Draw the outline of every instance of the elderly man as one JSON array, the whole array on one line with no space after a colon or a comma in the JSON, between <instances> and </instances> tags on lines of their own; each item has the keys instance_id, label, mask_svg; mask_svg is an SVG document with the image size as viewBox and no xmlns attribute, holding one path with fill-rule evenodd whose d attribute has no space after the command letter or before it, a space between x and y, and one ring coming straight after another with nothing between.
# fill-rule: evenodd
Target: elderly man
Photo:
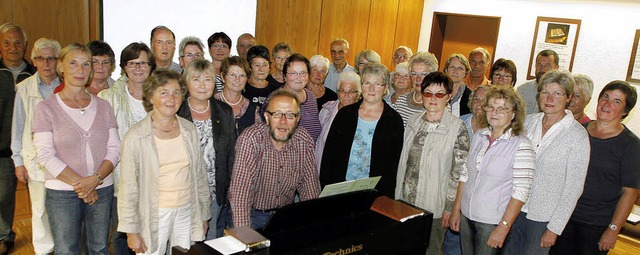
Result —
<instances>
[{"instance_id":1,"label":"elderly man","mask_svg":"<svg viewBox=\"0 0 640 255\"><path fill-rule=\"evenodd\" d=\"M236 48L239 56L244 59L247 59L247 53L249 49L255 45L255 40L254 36L248 33L244 33L238 37L237 42Z\"/></svg>"},{"instance_id":2,"label":"elderly man","mask_svg":"<svg viewBox=\"0 0 640 255\"><path fill-rule=\"evenodd\" d=\"M50 97L56 87L61 83L56 71L56 66L61 47L57 41L45 38L40 38L35 43L31 55L32 60L37 70L36 74L19 83L17 89L13 112L11 147L13 153L12 157L15 167L15 174L18 180L28 185L32 211L32 240L35 254L47 254L53 252L54 244L49 225L48 217L45 207L46 190L44 184L45 170L36 160L31 128L34 120L35 108L39 102Z\"/></svg>"},{"instance_id":3,"label":"elderly man","mask_svg":"<svg viewBox=\"0 0 640 255\"><path fill-rule=\"evenodd\" d=\"M156 64L157 68L162 68L172 70L179 73L183 70L178 63L173 62L173 58L175 51L175 34L168 28L164 26L156 26L151 32L151 37L150 41L151 49L155 57Z\"/></svg>"},{"instance_id":4,"label":"elderly man","mask_svg":"<svg viewBox=\"0 0 640 255\"><path fill-rule=\"evenodd\" d=\"M264 115L266 123L256 124L244 130L237 141L236 150L236 162L233 168L229 195L232 211L233 223L235 227L244 226L250 226L255 229L260 229L264 227L270 216L276 209L294 202L296 191L302 201L317 198L320 192L320 185L315 164L313 140L306 130L297 128L301 117L301 111L300 104L295 94L288 90L280 89L272 93L269 97Z\"/></svg>"},{"instance_id":5,"label":"elderly man","mask_svg":"<svg viewBox=\"0 0 640 255\"><path fill-rule=\"evenodd\" d=\"M337 84L339 75L344 72L355 72L354 68L348 64L347 59L349 55L349 42L345 39L340 38L332 40L330 47L330 51L332 63L329 68L328 74L323 85L337 93Z\"/></svg>"},{"instance_id":6,"label":"elderly man","mask_svg":"<svg viewBox=\"0 0 640 255\"><path fill-rule=\"evenodd\" d=\"M181 40L179 47L179 61L181 69L185 69L189 63L196 59L204 59L204 46L202 42L199 38L192 36L188 36Z\"/></svg>"},{"instance_id":7,"label":"elderly man","mask_svg":"<svg viewBox=\"0 0 640 255\"><path fill-rule=\"evenodd\" d=\"M517 87L517 92L522 96L526 103L526 113L531 114L540 112L539 107L537 101L537 85L540 78L547 72L551 70L559 68L559 59L558 55L555 51L551 50L543 50L537 54L535 62L535 75L536 79L524 83Z\"/></svg>"},{"instance_id":8,"label":"elderly man","mask_svg":"<svg viewBox=\"0 0 640 255\"><path fill-rule=\"evenodd\" d=\"M15 167L11 158L12 153L10 149L13 106L15 97L16 85L36 72L35 68L27 62L24 58L27 42L26 33L17 25L10 23L0 25L0 73L0 255L8 254L13 246L15 235L12 231L15 203L16 176L14 171Z\"/></svg>"},{"instance_id":9,"label":"elderly man","mask_svg":"<svg viewBox=\"0 0 640 255\"><path fill-rule=\"evenodd\" d=\"M468 88L474 91L478 86L482 85L486 85L491 82L486 78L485 73L489 66L491 62L491 55L485 48L479 47L472 50L469 54L469 60L471 71L467 77L465 78L464 82Z\"/></svg>"}]
</instances>

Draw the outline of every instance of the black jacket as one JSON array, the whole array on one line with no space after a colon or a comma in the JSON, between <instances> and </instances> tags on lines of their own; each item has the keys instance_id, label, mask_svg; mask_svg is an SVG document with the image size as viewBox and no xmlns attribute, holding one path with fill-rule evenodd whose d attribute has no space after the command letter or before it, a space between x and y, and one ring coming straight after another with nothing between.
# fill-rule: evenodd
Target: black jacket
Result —
<instances>
[{"instance_id":1,"label":"black jacket","mask_svg":"<svg viewBox=\"0 0 640 255\"><path fill-rule=\"evenodd\" d=\"M384 101L384 108L382 114L376 126L372 142L370 172L369 176L382 176L376 187L382 194L393 198L395 192L397 169L402 149L404 128L401 116ZM351 148L354 138L357 126L358 118L358 111L362 101L359 101L352 105L346 106L339 110L331 126L324 149L321 163L320 180L322 186L339 182L345 181Z\"/></svg>"},{"instance_id":2,"label":"black jacket","mask_svg":"<svg viewBox=\"0 0 640 255\"><path fill-rule=\"evenodd\" d=\"M215 161L215 173L216 191L215 189L216 200L219 205L224 205L228 203L228 193L231 177L231 171L233 167L235 155L234 150L237 137L235 127L235 122L232 108L225 103L217 100L212 97L210 100L210 104L212 127L214 147L216 156ZM181 117L193 122L187 99L185 99L177 114Z\"/></svg>"}]
</instances>

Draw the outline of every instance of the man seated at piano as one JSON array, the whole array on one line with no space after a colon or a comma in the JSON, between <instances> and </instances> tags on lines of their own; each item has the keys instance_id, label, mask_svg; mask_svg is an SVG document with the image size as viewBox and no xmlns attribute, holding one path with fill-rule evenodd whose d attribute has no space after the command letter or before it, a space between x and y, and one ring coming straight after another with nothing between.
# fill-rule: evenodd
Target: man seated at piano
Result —
<instances>
[{"instance_id":1,"label":"man seated at piano","mask_svg":"<svg viewBox=\"0 0 640 255\"><path fill-rule=\"evenodd\" d=\"M267 106L264 115L266 123L258 123L246 129L238 138L235 150L236 154L235 164L233 168L229 193L234 227L249 226L254 229L262 229L276 209L294 202L294 197L297 191L301 201L318 198L320 191L320 185L316 168L314 152L314 140L304 128L297 129L300 118L300 104L298 98L291 92L281 89L273 92L267 100ZM290 69L300 68L302 70L291 70L299 73L308 72L303 62L293 62Z\"/></svg>"}]
</instances>

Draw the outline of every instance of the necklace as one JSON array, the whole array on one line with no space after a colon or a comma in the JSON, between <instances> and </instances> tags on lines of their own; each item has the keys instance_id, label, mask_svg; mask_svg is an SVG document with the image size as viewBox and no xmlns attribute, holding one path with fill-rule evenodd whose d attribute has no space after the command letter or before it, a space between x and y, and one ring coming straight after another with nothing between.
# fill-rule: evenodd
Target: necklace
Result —
<instances>
[{"instance_id":1,"label":"necklace","mask_svg":"<svg viewBox=\"0 0 640 255\"><path fill-rule=\"evenodd\" d=\"M415 97L416 93L415 90L412 95L412 98L416 104L419 104L423 102L421 101L419 102Z\"/></svg>"},{"instance_id":2,"label":"necklace","mask_svg":"<svg viewBox=\"0 0 640 255\"><path fill-rule=\"evenodd\" d=\"M68 100L69 98L79 109L80 115L84 115L85 111L85 108L81 107L72 97L69 97L65 92L65 98L66 96Z\"/></svg>"},{"instance_id":3,"label":"necklace","mask_svg":"<svg viewBox=\"0 0 640 255\"><path fill-rule=\"evenodd\" d=\"M232 103L227 100L224 94L224 91L221 91L221 97L223 100L225 102L231 106L233 106L237 105L241 102L242 102L243 97L241 95L239 99L236 103Z\"/></svg>"},{"instance_id":4,"label":"necklace","mask_svg":"<svg viewBox=\"0 0 640 255\"><path fill-rule=\"evenodd\" d=\"M188 101L187 103L190 109L195 112L201 114L202 114L206 113L209 109L211 104L207 103L206 109L202 111L199 111L194 108L190 106L190 97L188 97L187 101Z\"/></svg>"}]
</instances>

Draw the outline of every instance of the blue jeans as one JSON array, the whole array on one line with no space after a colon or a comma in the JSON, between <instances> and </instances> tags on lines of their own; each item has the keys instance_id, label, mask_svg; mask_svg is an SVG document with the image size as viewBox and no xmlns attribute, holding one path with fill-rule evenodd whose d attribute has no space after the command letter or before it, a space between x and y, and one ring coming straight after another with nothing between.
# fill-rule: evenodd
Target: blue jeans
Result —
<instances>
[{"instance_id":1,"label":"blue jeans","mask_svg":"<svg viewBox=\"0 0 640 255\"><path fill-rule=\"evenodd\" d=\"M212 216L210 220L208 222L208 226L209 228L206 234L205 240L209 240L214 239L220 237L222 237L222 235L218 235L217 224L221 209L222 208L214 199L211 203L211 210Z\"/></svg>"},{"instance_id":2,"label":"blue jeans","mask_svg":"<svg viewBox=\"0 0 640 255\"><path fill-rule=\"evenodd\" d=\"M73 254L80 254L80 248L79 242L82 225L84 224L86 236L86 244L89 254L109 254L108 249L109 221L113 196L113 186L109 186L97 190L99 198L95 204L89 205L83 202L74 191L64 191L47 189L45 205L49 216L51 230L54 241L55 255Z\"/></svg>"},{"instance_id":3,"label":"blue jeans","mask_svg":"<svg viewBox=\"0 0 640 255\"><path fill-rule=\"evenodd\" d=\"M118 222L117 205L117 197L113 197L111 209L111 222L110 220L111 228L111 242L112 242L115 255L119 255L136 254L128 248L127 238L126 233L118 232L117 229Z\"/></svg>"},{"instance_id":4,"label":"blue jeans","mask_svg":"<svg viewBox=\"0 0 640 255\"><path fill-rule=\"evenodd\" d=\"M228 204L221 207L219 217L218 215L217 228L217 236L220 237L224 236L224 230L227 228L233 228L232 213L231 209L229 204Z\"/></svg>"},{"instance_id":5,"label":"blue jeans","mask_svg":"<svg viewBox=\"0 0 640 255\"><path fill-rule=\"evenodd\" d=\"M266 225L271 215L276 211L272 211L266 212L254 209L253 210L252 208L250 217L251 219L251 228L259 231L263 229Z\"/></svg>"},{"instance_id":6,"label":"blue jeans","mask_svg":"<svg viewBox=\"0 0 640 255\"><path fill-rule=\"evenodd\" d=\"M495 229L496 225L491 224L487 224L473 221L462 215L461 218L461 229L460 233L462 253L466 255L496 255L500 253L500 249L494 249L487 245L487 242L492 231Z\"/></svg>"},{"instance_id":7,"label":"blue jeans","mask_svg":"<svg viewBox=\"0 0 640 255\"><path fill-rule=\"evenodd\" d=\"M540 242L543 235L547 229L548 222L540 222L532 221L526 218L527 214L521 211L509 232L508 241L504 247L504 254L507 255L513 254L532 255L545 255L549 253L549 248L544 248L540 247Z\"/></svg>"},{"instance_id":8,"label":"blue jeans","mask_svg":"<svg viewBox=\"0 0 640 255\"><path fill-rule=\"evenodd\" d=\"M461 255L461 248L460 233L454 231L450 229L447 229L445 233L443 244L443 254L446 255Z\"/></svg>"},{"instance_id":9,"label":"blue jeans","mask_svg":"<svg viewBox=\"0 0 640 255\"><path fill-rule=\"evenodd\" d=\"M15 168L11 158L0 158L0 240L11 242L14 242L15 234L12 229L14 219L15 201L15 194L17 182L17 179L15 175Z\"/></svg>"}]
</instances>

